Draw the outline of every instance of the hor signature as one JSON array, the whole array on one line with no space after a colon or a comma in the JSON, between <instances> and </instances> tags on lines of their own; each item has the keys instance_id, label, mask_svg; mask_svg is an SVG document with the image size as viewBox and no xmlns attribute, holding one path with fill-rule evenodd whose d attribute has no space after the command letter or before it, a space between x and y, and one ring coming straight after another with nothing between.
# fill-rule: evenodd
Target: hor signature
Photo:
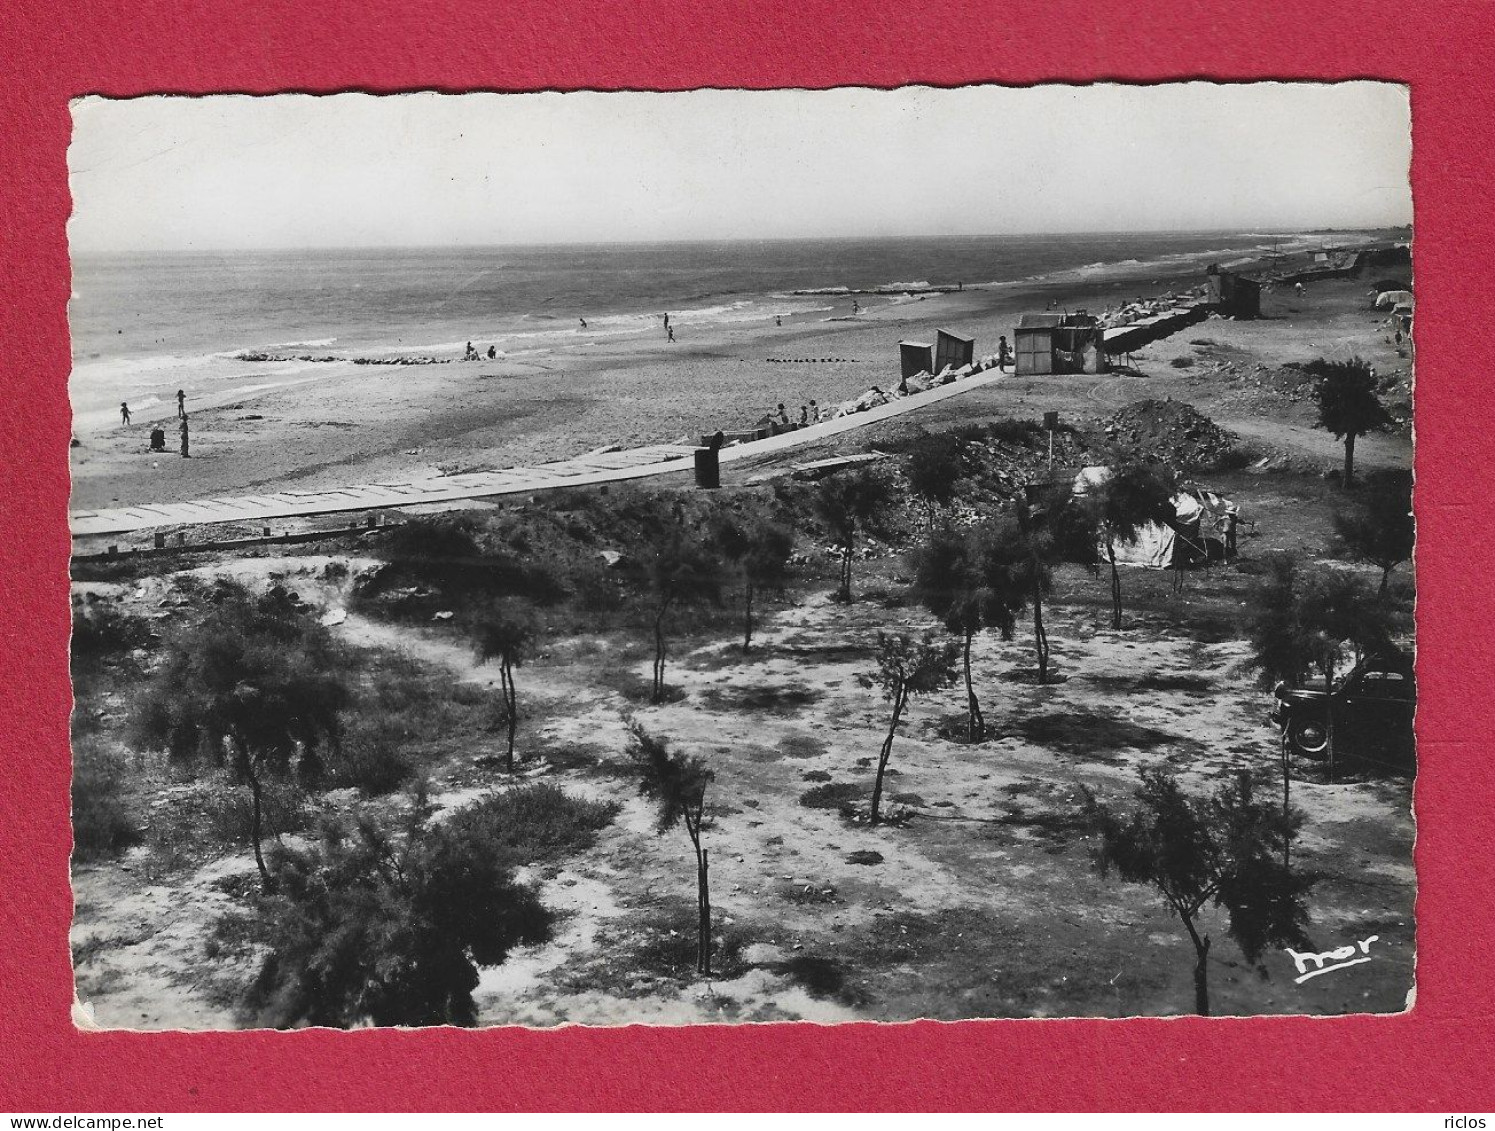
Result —
<instances>
[{"instance_id":1,"label":"hor signature","mask_svg":"<svg viewBox=\"0 0 1495 1131\"><path fill-rule=\"evenodd\" d=\"M1300 976L1294 979L1296 985L1322 974L1371 961L1369 949L1371 943L1378 941L1379 936L1372 935L1355 945L1342 946L1332 950L1319 953L1299 953L1288 947L1285 952L1292 957ZM1309 968L1310 963L1314 963L1314 968Z\"/></svg>"}]
</instances>

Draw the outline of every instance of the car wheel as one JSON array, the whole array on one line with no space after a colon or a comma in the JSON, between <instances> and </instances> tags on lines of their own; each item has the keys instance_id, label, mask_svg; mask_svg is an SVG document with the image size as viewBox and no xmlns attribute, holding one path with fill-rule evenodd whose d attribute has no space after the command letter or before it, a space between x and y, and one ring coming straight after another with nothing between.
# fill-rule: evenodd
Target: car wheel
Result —
<instances>
[{"instance_id":1,"label":"car wheel","mask_svg":"<svg viewBox=\"0 0 1495 1131\"><path fill-rule=\"evenodd\" d=\"M1288 736L1298 752L1308 757L1322 756L1328 746L1328 733L1326 724L1318 720L1297 720L1289 724Z\"/></svg>"}]
</instances>

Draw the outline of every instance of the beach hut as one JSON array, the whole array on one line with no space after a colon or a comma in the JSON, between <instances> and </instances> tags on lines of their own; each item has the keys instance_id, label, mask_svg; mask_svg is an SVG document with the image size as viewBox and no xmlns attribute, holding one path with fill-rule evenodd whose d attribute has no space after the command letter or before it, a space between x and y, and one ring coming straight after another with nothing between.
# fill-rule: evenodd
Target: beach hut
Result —
<instances>
[{"instance_id":1,"label":"beach hut","mask_svg":"<svg viewBox=\"0 0 1495 1131\"><path fill-rule=\"evenodd\" d=\"M1260 317L1260 284L1255 280L1224 269L1212 264L1207 270L1206 303L1220 314L1239 319L1254 319Z\"/></svg>"},{"instance_id":2,"label":"beach hut","mask_svg":"<svg viewBox=\"0 0 1495 1131\"><path fill-rule=\"evenodd\" d=\"M934 360L935 348L933 344L917 342L900 341L901 373L902 378L909 378L925 372L931 374L936 372Z\"/></svg>"},{"instance_id":3,"label":"beach hut","mask_svg":"<svg viewBox=\"0 0 1495 1131\"><path fill-rule=\"evenodd\" d=\"M974 339L961 336L941 328L937 331L933 373L942 372L947 365L956 368L970 365L974 358Z\"/></svg>"},{"instance_id":4,"label":"beach hut","mask_svg":"<svg viewBox=\"0 0 1495 1131\"><path fill-rule=\"evenodd\" d=\"M1096 318L1083 311L1072 314L1023 314L1014 332L1017 375L1099 373L1106 370L1106 357L1101 329Z\"/></svg>"}]
</instances>

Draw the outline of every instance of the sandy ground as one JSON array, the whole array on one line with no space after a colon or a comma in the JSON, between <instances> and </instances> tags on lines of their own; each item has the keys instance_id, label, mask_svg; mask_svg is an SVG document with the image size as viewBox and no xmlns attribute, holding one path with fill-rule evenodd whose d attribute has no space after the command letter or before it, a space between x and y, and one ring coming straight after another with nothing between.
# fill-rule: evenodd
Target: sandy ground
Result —
<instances>
[{"instance_id":1,"label":"sandy ground","mask_svg":"<svg viewBox=\"0 0 1495 1131\"><path fill-rule=\"evenodd\" d=\"M682 331L677 342L601 340L525 362L498 359L424 367L331 365L292 386L254 395L227 396L191 406L192 460L180 459L175 419L162 418L171 451L161 456L145 451L152 417L139 415L132 426L82 436L72 452L73 509L242 494L265 485L315 487L562 459L608 444L630 447L749 425L782 402L794 413L812 398L825 405L897 383L900 339L930 340L942 325L975 337L978 356L995 351L999 335L1011 336L1019 314L1048 305L1099 310L1133 296L1195 286L1202 280L1192 275L1024 288L1013 286L918 297L906 303L864 298L864 312L853 320L846 311L826 316Z\"/></svg>"},{"instance_id":2,"label":"sandy ground","mask_svg":"<svg viewBox=\"0 0 1495 1131\"><path fill-rule=\"evenodd\" d=\"M977 640L978 691L997 737L974 747L941 736L962 711L958 688L916 702L895 746L887 795L909 823L871 828L799 801L816 784L839 783L866 795L887 707L865 682L878 629L930 627L924 613L887 603L900 565L893 559L865 566L864 599L849 608L810 591L770 614L748 659L726 637L680 646L668 674L675 701L653 708L616 689L619 668L645 679L649 666L639 642L620 637L555 640L541 662L523 669L525 781L545 779L584 796L617 800L623 809L594 848L535 881L563 919L554 939L484 971L476 995L481 1023L530 1025L1174 1014L1190 1007L1190 946L1150 890L1100 880L1075 817L1082 785L1108 800L1125 801L1140 766L1169 765L1201 791L1239 768L1270 769L1275 751L1266 697L1251 685L1240 642L1205 643L1154 615L1139 615L1126 633L1111 633L1100 605L1057 604L1048 614L1060 682L1041 688L1019 677L1031 664L1028 641ZM1313 940L1323 949L1378 934L1375 963L1296 987L1289 957L1274 951L1254 970L1210 917L1214 1005L1218 1014L1392 1012L1402 1009L1413 974L1412 820L1405 784L1296 784L1295 799L1309 819L1297 851L1302 865L1325 873L1311 900ZM212 922L233 904L233 881L253 879L248 852L230 852L186 874L160 877L138 851L123 862L75 869L77 989L95 1023L105 1027L217 1029L237 1024L232 995L251 968L206 958ZM711 853L720 976L698 983L675 976L645 958L651 947L685 945L694 871L684 835L655 836L650 810L615 771L629 715L708 761L715 772L706 841ZM475 663L465 642L440 630L400 628L350 615L336 629L356 646L392 648L456 679L491 686L496 673ZM511 786L500 772L472 770L493 736L452 736L457 755L435 778L437 805L450 807ZM324 558L235 562L230 572L244 581L276 575L328 610L342 607L343 589L320 580ZM1128 572L1134 595L1169 584L1165 576Z\"/></svg>"}]
</instances>

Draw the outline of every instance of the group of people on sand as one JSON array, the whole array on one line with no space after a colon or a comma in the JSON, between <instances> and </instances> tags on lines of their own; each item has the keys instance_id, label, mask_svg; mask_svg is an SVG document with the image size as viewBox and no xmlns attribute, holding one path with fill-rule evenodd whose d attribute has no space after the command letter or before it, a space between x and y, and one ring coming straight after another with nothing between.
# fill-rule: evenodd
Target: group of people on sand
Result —
<instances>
[{"instance_id":1,"label":"group of people on sand","mask_svg":"<svg viewBox=\"0 0 1495 1131\"><path fill-rule=\"evenodd\" d=\"M180 389L176 393L178 411L177 415L180 440L180 453L183 458L190 458L190 433L188 416L185 410L185 391ZM150 430L149 441L149 452L166 452L165 428L158 424ZM129 427L132 422L132 414L127 402L121 402L120 407L122 427Z\"/></svg>"},{"instance_id":2,"label":"group of people on sand","mask_svg":"<svg viewBox=\"0 0 1495 1131\"><path fill-rule=\"evenodd\" d=\"M474 346L472 342L468 340L463 360L481 360L483 355L479 348ZM496 359L497 355L496 346L491 345L487 348L486 355L487 359L492 360Z\"/></svg>"},{"instance_id":3,"label":"group of people on sand","mask_svg":"<svg viewBox=\"0 0 1495 1131\"><path fill-rule=\"evenodd\" d=\"M822 415L821 410L815 400L810 400L808 404L800 406L797 419L791 418L784 403L779 403L775 411L760 419L756 424L755 428L768 430L772 436L812 425L830 417Z\"/></svg>"}]
</instances>

